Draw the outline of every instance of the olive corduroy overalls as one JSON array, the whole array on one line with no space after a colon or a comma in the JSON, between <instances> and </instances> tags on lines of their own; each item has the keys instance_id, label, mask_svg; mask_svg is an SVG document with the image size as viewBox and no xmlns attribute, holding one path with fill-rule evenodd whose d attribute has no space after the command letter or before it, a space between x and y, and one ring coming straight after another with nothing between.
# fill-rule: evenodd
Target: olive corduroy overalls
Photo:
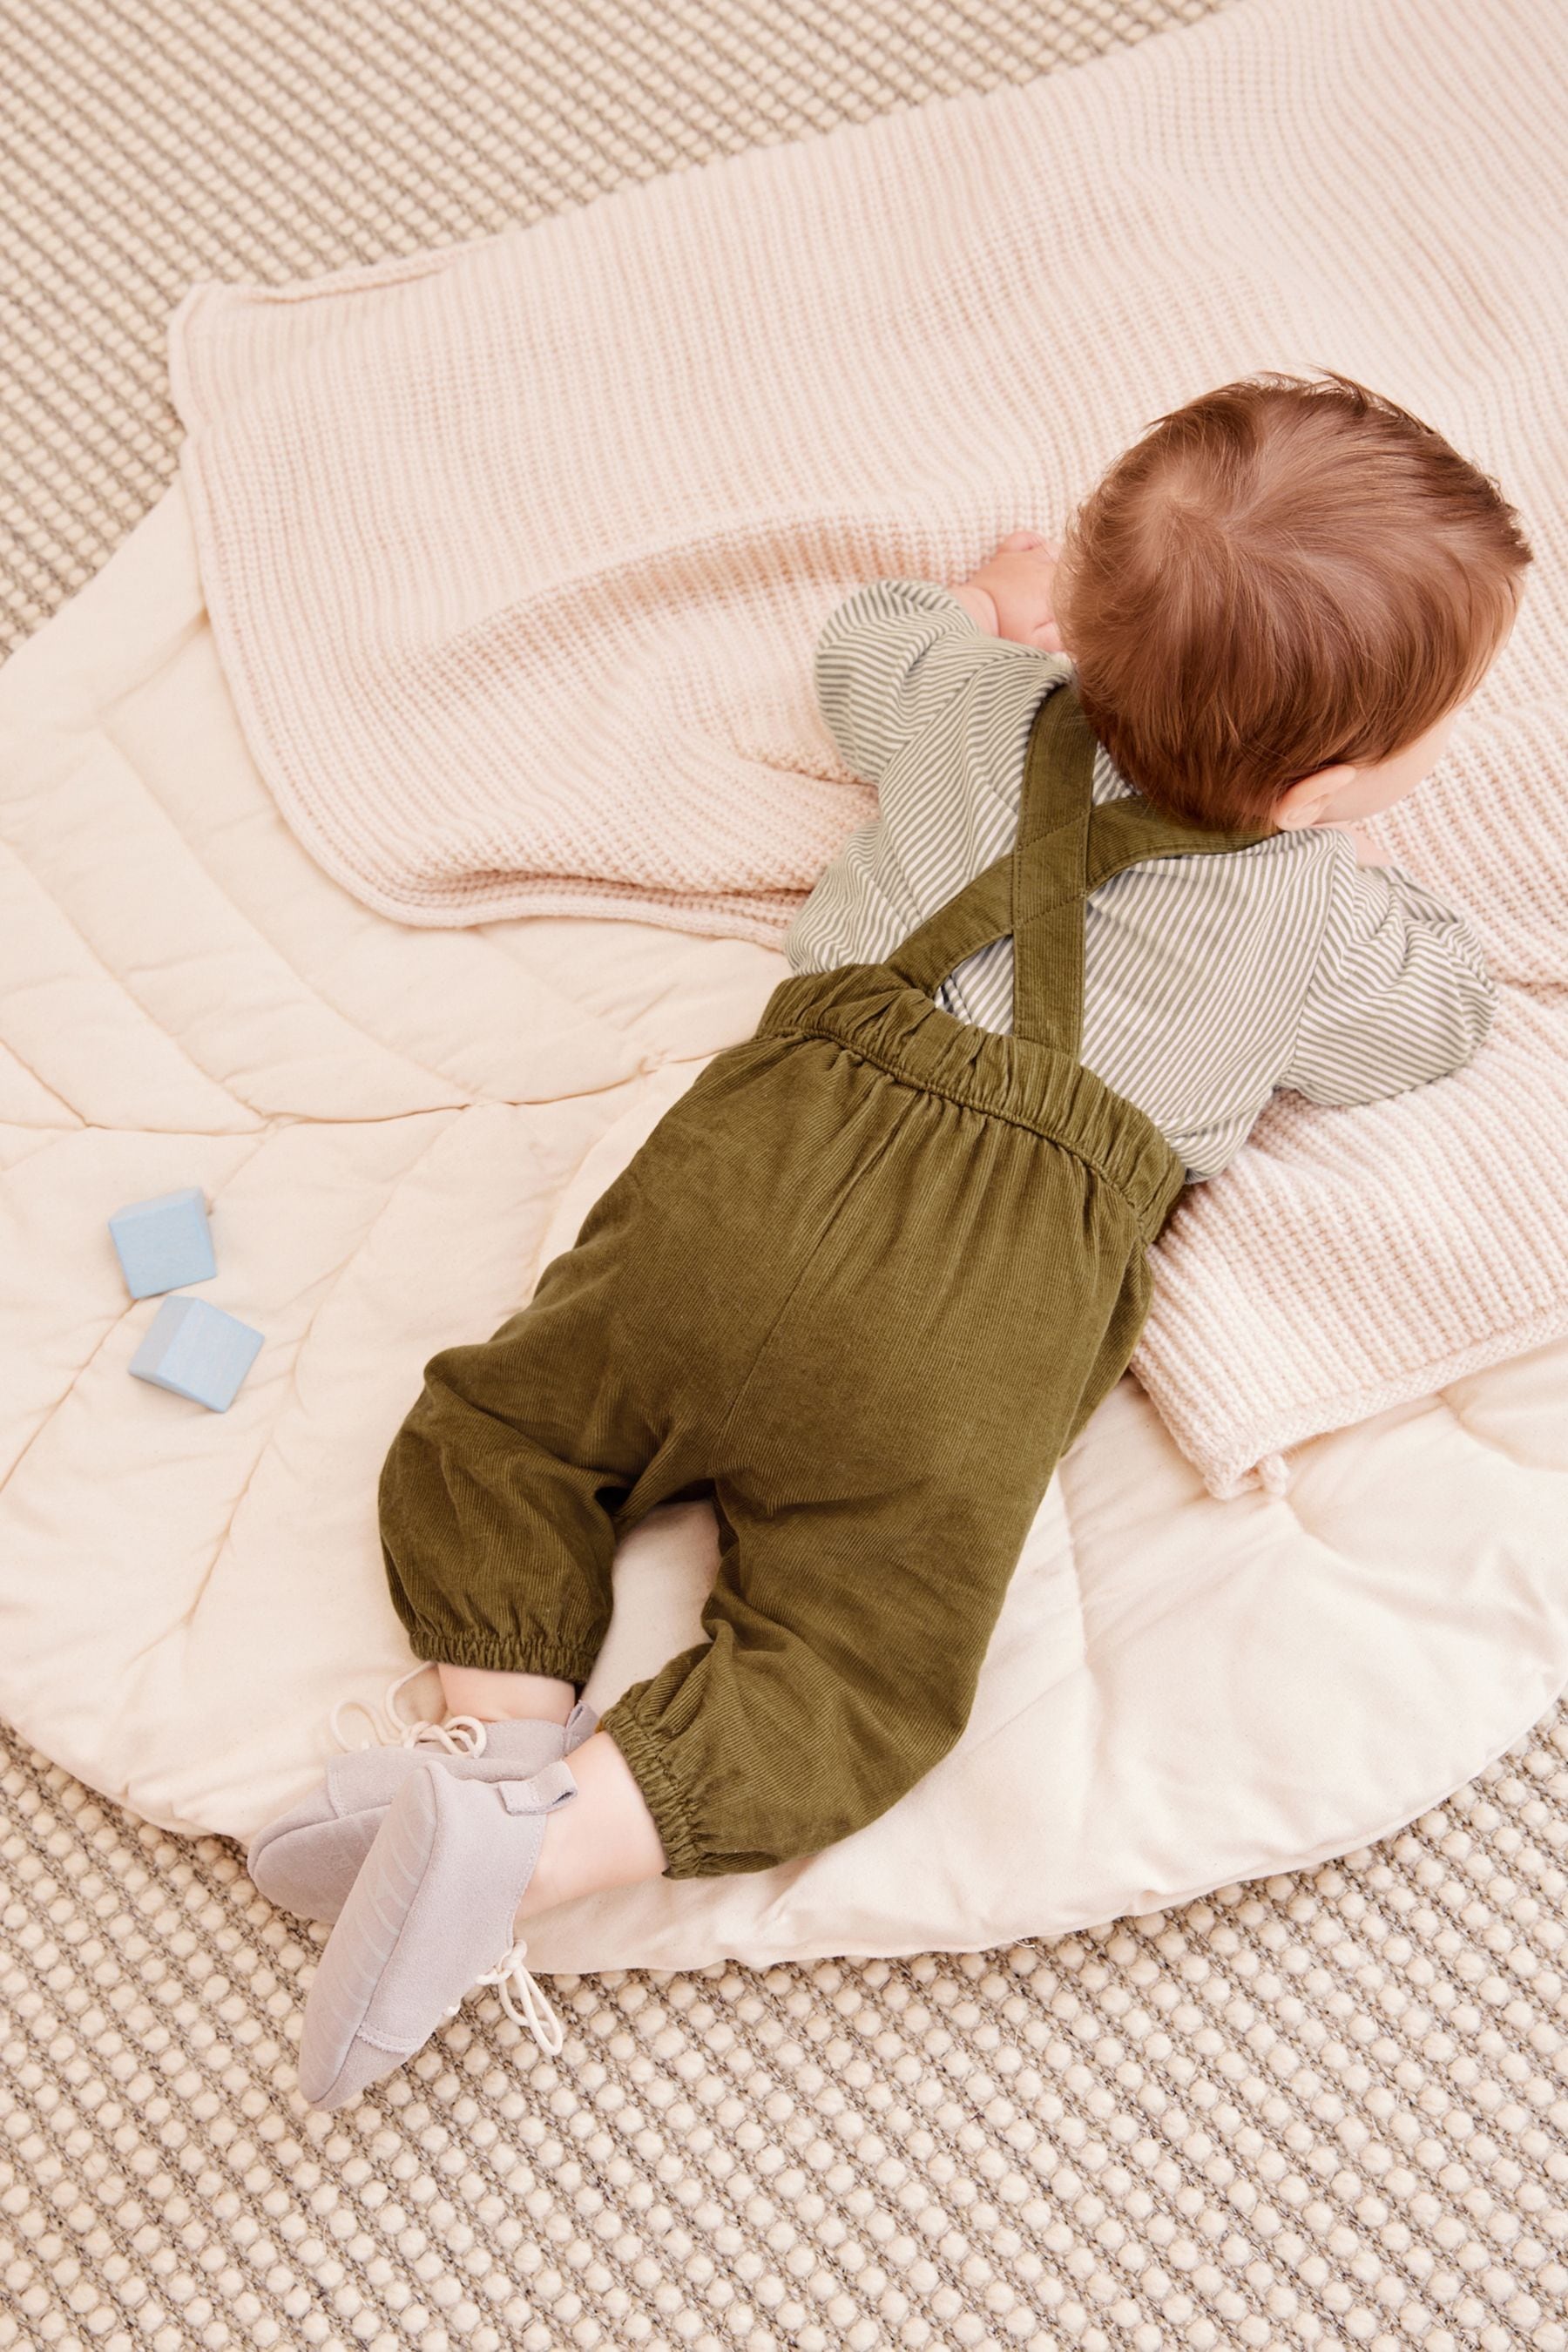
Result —
<instances>
[{"instance_id":1,"label":"olive corduroy overalls","mask_svg":"<svg viewBox=\"0 0 1568 2352\"><path fill-rule=\"evenodd\" d=\"M754 1870L822 1848L874 1819L927 1773L962 1733L1003 1595L1059 1456L1126 1366L1148 1307L1149 1251L1184 1180L1181 1161L1146 1117L1079 1065L1085 899L1110 875L1150 857L1238 848L1261 835L1209 833L1161 818L1137 799L1092 805L1093 739L1068 686L1046 694L1030 735L1017 842L885 959L782 982L752 1038L715 1056L589 1213L574 1245L546 1266L531 1301L486 1341L442 1350L392 1447L381 1481L381 1528L395 1604L421 1658L585 1681L606 1632L616 1540L659 1502L707 1495L718 1514L721 1559L698 1644L623 1695L604 1718L646 1796L675 1877ZM997 1034L953 1018L931 996L959 962L1008 931L1015 940L1015 1029Z\"/></svg>"}]
</instances>

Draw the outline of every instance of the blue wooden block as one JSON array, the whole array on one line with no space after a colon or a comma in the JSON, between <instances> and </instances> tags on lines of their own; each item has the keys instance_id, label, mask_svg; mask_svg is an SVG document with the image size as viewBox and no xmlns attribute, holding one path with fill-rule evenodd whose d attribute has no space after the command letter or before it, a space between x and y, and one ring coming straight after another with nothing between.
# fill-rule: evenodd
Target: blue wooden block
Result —
<instances>
[{"instance_id":1,"label":"blue wooden block","mask_svg":"<svg viewBox=\"0 0 1568 2352\"><path fill-rule=\"evenodd\" d=\"M130 1363L131 1374L218 1412L227 1410L263 1343L262 1334L205 1300L179 1294L164 1300Z\"/></svg>"},{"instance_id":2,"label":"blue wooden block","mask_svg":"<svg viewBox=\"0 0 1568 2352\"><path fill-rule=\"evenodd\" d=\"M109 1225L131 1295L137 1299L212 1277L216 1270L203 1192L198 1188L190 1188L132 1203L110 1217Z\"/></svg>"}]
</instances>

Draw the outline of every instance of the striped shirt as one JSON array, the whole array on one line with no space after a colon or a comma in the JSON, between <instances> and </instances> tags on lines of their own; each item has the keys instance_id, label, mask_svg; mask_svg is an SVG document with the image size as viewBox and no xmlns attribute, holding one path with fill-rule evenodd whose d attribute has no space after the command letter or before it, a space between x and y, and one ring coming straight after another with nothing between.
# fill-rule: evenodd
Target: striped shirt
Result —
<instances>
[{"instance_id":1,"label":"striped shirt","mask_svg":"<svg viewBox=\"0 0 1568 2352\"><path fill-rule=\"evenodd\" d=\"M1430 1081L1466 1064L1489 1028L1494 993L1479 943L1465 921L1398 868L1362 867L1344 832L1314 828L1283 833L1240 851L1144 863L1103 883L1087 902L1082 1063L1152 1120L1197 1180L1215 1175L1237 1151L1276 1088L1324 1104L1363 1104ZM846 762L879 788L879 815L852 834L818 881L784 941L786 959L798 973L879 960L1015 841L1029 730L1043 696L1073 675L1067 659L987 635L947 591L931 583L883 580L858 591L831 614L818 644L815 675L819 706ZM959 965L937 997L956 1018L998 1032L1012 1026L1012 941L1002 939ZM1097 803L1131 793L1103 749L1092 782Z\"/></svg>"}]
</instances>

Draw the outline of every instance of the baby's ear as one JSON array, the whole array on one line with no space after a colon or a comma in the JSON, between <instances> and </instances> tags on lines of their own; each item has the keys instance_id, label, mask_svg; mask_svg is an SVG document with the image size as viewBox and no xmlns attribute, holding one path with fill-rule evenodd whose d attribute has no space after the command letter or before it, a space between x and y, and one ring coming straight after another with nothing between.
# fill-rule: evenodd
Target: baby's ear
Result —
<instances>
[{"instance_id":1,"label":"baby's ear","mask_svg":"<svg viewBox=\"0 0 1568 2352\"><path fill-rule=\"evenodd\" d=\"M1289 785L1269 812L1276 826L1281 830L1298 830L1335 822L1333 804L1339 794L1355 780L1356 770L1349 764L1339 764L1318 772Z\"/></svg>"}]
</instances>

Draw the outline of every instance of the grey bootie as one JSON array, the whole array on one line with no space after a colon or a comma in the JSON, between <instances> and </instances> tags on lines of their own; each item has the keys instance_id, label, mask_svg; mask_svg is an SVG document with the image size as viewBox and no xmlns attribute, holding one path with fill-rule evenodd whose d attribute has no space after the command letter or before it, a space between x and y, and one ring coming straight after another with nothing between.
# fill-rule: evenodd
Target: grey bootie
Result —
<instances>
[{"instance_id":1,"label":"grey bootie","mask_svg":"<svg viewBox=\"0 0 1568 2352\"><path fill-rule=\"evenodd\" d=\"M526 1947L514 1938L514 1914L536 1865L549 1814L576 1797L576 1786L567 1764L558 1761L530 1780L487 1782L457 1780L429 1755L419 1760L384 1816L330 1938L308 1995L299 2066L300 2090L313 2106L335 2110L407 2061L479 1983L498 1985L507 2011L552 2055L563 2046L563 2029L524 1962Z\"/></svg>"},{"instance_id":2,"label":"grey bootie","mask_svg":"<svg viewBox=\"0 0 1568 2352\"><path fill-rule=\"evenodd\" d=\"M488 1782L526 1780L569 1754L597 1727L595 1710L580 1703L563 1725L534 1720L482 1723L464 1717L441 1725L408 1721L396 1712L395 1685L387 1701L387 1717L400 1728L396 1743L356 1748L333 1759L314 1792L256 1832L246 1860L250 1877L268 1901L299 1916L330 1922L337 1918L388 1809L411 1773L428 1761L454 1777Z\"/></svg>"}]
</instances>

